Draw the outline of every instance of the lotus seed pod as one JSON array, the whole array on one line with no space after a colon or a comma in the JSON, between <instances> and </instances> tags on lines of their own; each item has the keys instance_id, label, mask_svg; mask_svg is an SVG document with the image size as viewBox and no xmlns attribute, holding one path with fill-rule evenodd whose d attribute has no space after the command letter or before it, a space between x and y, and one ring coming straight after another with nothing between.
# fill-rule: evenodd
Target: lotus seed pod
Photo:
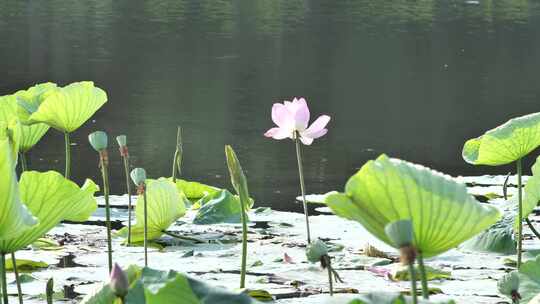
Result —
<instances>
[{"instance_id":1,"label":"lotus seed pod","mask_svg":"<svg viewBox=\"0 0 540 304\"><path fill-rule=\"evenodd\" d=\"M385 232L393 246L397 248L401 248L412 244L413 240L413 228L411 220L399 220L388 224L385 228Z\"/></svg>"},{"instance_id":2,"label":"lotus seed pod","mask_svg":"<svg viewBox=\"0 0 540 304\"><path fill-rule=\"evenodd\" d=\"M127 146L127 139L126 135L120 135L116 137L116 140L119 146L122 147Z\"/></svg>"},{"instance_id":3,"label":"lotus seed pod","mask_svg":"<svg viewBox=\"0 0 540 304\"><path fill-rule=\"evenodd\" d=\"M110 287L117 297L123 298L127 295L129 287L128 279L127 276L123 270L115 263L111 272L110 277Z\"/></svg>"},{"instance_id":4,"label":"lotus seed pod","mask_svg":"<svg viewBox=\"0 0 540 304\"><path fill-rule=\"evenodd\" d=\"M143 184L146 180L146 171L142 168L136 168L132 170L130 174L131 178L135 185L139 186L139 185Z\"/></svg>"},{"instance_id":5,"label":"lotus seed pod","mask_svg":"<svg viewBox=\"0 0 540 304\"><path fill-rule=\"evenodd\" d=\"M91 133L88 137L89 141L91 145L95 150L99 152L100 151L106 150L108 145L108 138L106 133L102 131L98 131Z\"/></svg>"},{"instance_id":6,"label":"lotus seed pod","mask_svg":"<svg viewBox=\"0 0 540 304\"><path fill-rule=\"evenodd\" d=\"M497 284L498 290L500 293L512 298L517 292L518 292L520 283L519 280L519 276L517 271L513 271L506 274L501 278L499 280Z\"/></svg>"},{"instance_id":7,"label":"lotus seed pod","mask_svg":"<svg viewBox=\"0 0 540 304\"><path fill-rule=\"evenodd\" d=\"M307 246L306 251L306 255L309 262L315 263L321 261L322 257L328 254L328 248L322 240L318 239L317 240L312 242Z\"/></svg>"}]
</instances>

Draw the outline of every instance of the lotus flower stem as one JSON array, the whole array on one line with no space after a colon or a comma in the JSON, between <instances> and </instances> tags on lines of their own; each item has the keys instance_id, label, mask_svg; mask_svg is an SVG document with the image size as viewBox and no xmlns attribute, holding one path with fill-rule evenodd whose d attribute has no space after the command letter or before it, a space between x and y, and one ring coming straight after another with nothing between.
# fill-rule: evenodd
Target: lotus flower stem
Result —
<instances>
[{"instance_id":1,"label":"lotus flower stem","mask_svg":"<svg viewBox=\"0 0 540 304\"><path fill-rule=\"evenodd\" d=\"M417 256L418 265L422 287L422 292L424 300L425 299L429 299L429 291L427 279L427 276L423 259L423 255L420 251Z\"/></svg>"},{"instance_id":2,"label":"lotus flower stem","mask_svg":"<svg viewBox=\"0 0 540 304\"><path fill-rule=\"evenodd\" d=\"M310 244L311 242L308 208L306 198L305 186L303 170L302 155L301 148L300 135L296 130L295 134L295 138L296 150L298 166L300 183L302 198L304 212L306 221L307 239L307 243Z\"/></svg>"},{"instance_id":3,"label":"lotus flower stem","mask_svg":"<svg viewBox=\"0 0 540 304\"><path fill-rule=\"evenodd\" d=\"M248 238L247 233L248 229L247 222L248 220L246 211L249 207L249 194L246 177L234 150L228 144L225 148L226 159L232 184L238 195L239 195L241 208L242 234L242 250L241 269L240 288L245 288L245 281L247 265L247 240Z\"/></svg>"},{"instance_id":4,"label":"lotus flower stem","mask_svg":"<svg viewBox=\"0 0 540 304\"><path fill-rule=\"evenodd\" d=\"M411 286L412 300L413 304L417 304L418 301L417 296L417 289L416 276L416 272L414 267L414 263L412 263L408 265L410 277L411 279Z\"/></svg>"},{"instance_id":5,"label":"lotus flower stem","mask_svg":"<svg viewBox=\"0 0 540 304\"><path fill-rule=\"evenodd\" d=\"M6 270L6 266L5 253L0 253L0 264L2 291L3 300L3 304L7 304L9 303L8 296L7 285Z\"/></svg>"},{"instance_id":6,"label":"lotus flower stem","mask_svg":"<svg viewBox=\"0 0 540 304\"><path fill-rule=\"evenodd\" d=\"M26 155L26 153L25 152L21 152L20 155L21 169L23 172L28 170Z\"/></svg>"},{"instance_id":7,"label":"lotus flower stem","mask_svg":"<svg viewBox=\"0 0 540 304\"><path fill-rule=\"evenodd\" d=\"M108 251L108 261L109 273L112 269L112 255L111 226L110 215L109 192L109 188L108 165L108 158L106 150L100 151L100 165L102 176L104 188L105 209L106 215L107 241Z\"/></svg>"},{"instance_id":8,"label":"lotus flower stem","mask_svg":"<svg viewBox=\"0 0 540 304\"><path fill-rule=\"evenodd\" d=\"M191 241L191 242L200 243L208 243L207 241L200 239L192 237L185 236L176 234L175 233L164 230L161 232L166 235L170 236L177 239Z\"/></svg>"},{"instance_id":9,"label":"lotus flower stem","mask_svg":"<svg viewBox=\"0 0 540 304\"><path fill-rule=\"evenodd\" d=\"M123 160L125 173L126 183L128 198L128 227L127 246L131 245L131 228L132 208L132 204L131 185L129 171L129 157L130 156L127 155L123 156Z\"/></svg>"},{"instance_id":10,"label":"lotus flower stem","mask_svg":"<svg viewBox=\"0 0 540 304\"><path fill-rule=\"evenodd\" d=\"M522 224L523 220L522 193L522 163L521 159L518 159L516 163L517 163L517 167L518 189L518 232L517 265L518 270L521 266L522 256Z\"/></svg>"},{"instance_id":11,"label":"lotus flower stem","mask_svg":"<svg viewBox=\"0 0 540 304\"><path fill-rule=\"evenodd\" d=\"M54 285L54 281L53 278L51 278L47 281L46 286L46 298L47 304L53 304Z\"/></svg>"},{"instance_id":12,"label":"lotus flower stem","mask_svg":"<svg viewBox=\"0 0 540 304\"><path fill-rule=\"evenodd\" d=\"M148 224L147 215L147 196L146 191L145 189L143 193L144 203L144 259L145 267L149 266L148 265L148 227L147 222Z\"/></svg>"},{"instance_id":13,"label":"lotus flower stem","mask_svg":"<svg viewBox=\"0 0 540 304\"><path fill-rule=\"evenodd\" d=\"M15 278L18 294L18 299L20 304L23 304L22 290L19 278L19 274L17 269L17 265L16 261L15 254L16 253L12 252L11 255L13 271L15 276Z\"/></svg>"},{"instance_id":14,"label":"lotus flower stem","mask_svg":"<svg viewBox=\"0 0 540 304\"><path fill-rule=\"evenodd\" d=\"M181 126L178 126L177 133L177 140L176 149L173 160L172 173L172 179L173 183L176 183L177 174L177 172L180 177L182 170L181 171L183 154L182 133L182 129Z\"/></svg>"},{"instance_id":15,"label":"lotus flower stem","mask_svg":"<svg viewBox=\"0 0 540 304\"><path fill-rule=\"evenodd\" d=\"M71 160L70 133L68 132L64 132L65 146L65 177L66 179L70 179L71 171Z\"/></svg>"}]
</instances>

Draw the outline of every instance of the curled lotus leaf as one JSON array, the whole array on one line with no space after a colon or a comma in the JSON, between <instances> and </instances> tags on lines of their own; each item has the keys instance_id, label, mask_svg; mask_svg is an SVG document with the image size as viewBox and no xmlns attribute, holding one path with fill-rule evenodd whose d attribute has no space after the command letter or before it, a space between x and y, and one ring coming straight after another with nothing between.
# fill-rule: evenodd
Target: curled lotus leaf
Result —
<instances>
[{"instance_id":1,"label":"curled lotus leaf","mask_svg":"<svg viewBox=\"0 0 540 304\"><path fill-rule=\"evenodd\" d=\"M37 219L33 217L31 213L23 203L24 197L21 197L17 181L16 169L18 145L21 134L20 124L16 120L12 120L9 124L4 121L0 121L0 177L0 215L0 240L12 239L20 235L37 224Z\"/></svg>"},{"instance_id":2,"label":"curled lotus leaf","mask_svg":"<svg viewBox=\"0 0 540 304\"><path fill-rule=\"evenodd\" d=\"M412 221L414 234L414 246L426 257L434 256L456 247L461 243L493 225L501 216L499 210L495 207L479 203L468 193L465 185L458 182L452 177L419 165L381 155L375 160L369 161L354 175L347 182L344 193L330 194L325 201L336 215L359 222L371 233L387 244L392 245L385 232L386 225L395 221L408 219Z\"/></svg>"},{"instance_id":3,"label":"curled lotus leaf","mask_svg":"<svg viewBox=\"0 0 540 304\"><path fill-rule=\"evenodd\" d=\"M107 95L105 91L95 86L93 82L89 81L83 81L70 84L64 87L55 89L46 93L44 97L39 99L36 103L32 103L18 102L28 115L28 123L44 123L62 132L73 132L89 119L92 115L106 103L107 99Z\"/></svg>"},{"instance_id":4,"label":"curled lotus leaf","mask_svg":"<svg viewBox=\"0 0 540 304\"><path fill-rule=\"evenodd\" d=\"M462 156L466 162L476 165L489 165L494 166L508 164L524 157L540 145L540 113L534 113L512 119L500 126L486 132L479 137L467 141L463 147Z\"/></svg>"}]
</instances>

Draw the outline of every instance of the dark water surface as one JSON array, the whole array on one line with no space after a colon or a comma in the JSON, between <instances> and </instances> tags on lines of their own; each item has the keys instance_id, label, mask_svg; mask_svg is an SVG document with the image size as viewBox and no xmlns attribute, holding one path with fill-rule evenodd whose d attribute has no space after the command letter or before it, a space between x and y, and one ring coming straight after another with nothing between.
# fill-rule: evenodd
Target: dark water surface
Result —
<instances>
[{"instance_id":1,"label":"dark water surface","mask_svg":"<svg viewBox=\"0 0 540 304\"><path fill-rule=\"evenodd\" d=\"M312 115L326 113L332 116L329 134L304 151L308 193L338 189L367 160L383 153L424 164L454 175L462 174L507 173L513 167L472 167L461 159L461 149L464 141L515 116L540 111L540 1L507 0L495 1L366 0L350 1L245 0L241 1L205 0L43 0L39 1L1 0L0 5L0 96L39 82L51 81L63 84L80 80L93 80L109 93L109 102L84 126L74 133L74 177L80 182L85 176L98 180L97 157L86 142L88 133L102 128L112 136L127 134L134 165L145 167L151 176L170 175L177 124L185 129L185 177L221 186L229 185L223 150L226 143L234 146L249 177L250 190L260 203L282 209L299 208L291 203L298 190L295 154L292 142L265 139L262 135L271 126L270 111L272 103L293 96L305 96L311 104ZM31 154L31 167L41 170L52 168L63 170L63 136L52 129ZM115 145L111 148L113 193L124 192L121 164Z\"/></svg>"}]
</instances>

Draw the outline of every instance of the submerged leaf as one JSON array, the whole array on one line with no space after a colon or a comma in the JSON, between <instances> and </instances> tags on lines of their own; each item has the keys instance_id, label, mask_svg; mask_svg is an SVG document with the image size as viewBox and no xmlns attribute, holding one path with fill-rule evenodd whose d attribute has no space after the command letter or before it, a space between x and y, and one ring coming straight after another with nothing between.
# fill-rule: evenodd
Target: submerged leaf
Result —
<instances>
[{"instance_id":1,"label":"submerged leaf","mask_svg":"<svg viewBox=\"0 0 540 304\"><path fill-rule=\"evenodd\" d=\"M148 240L153 240L161 237L164 231L179 218L183 216L186 212L185 203L186 198L183 193L179 192L172 182L164 178L156 180L146 180L147 210L148 208ZM143 195L139 195L135 209L136 217L136 223L132 228L131 241L135 243L144 240L144 199ZM127 230L125 226L118 234L127 236Z\"/></svg>"},{"instance_id":2,"label":"submerged leaf","mask_svg":"<svg viewBox=\"0 0 540 304\"><path fill-rule=\"evenodd\" d=\"M35 112L27 111L29 115L28 119L29 123L45 123L58 130L64 132L72 132L76 130L94 114L107 100L107 94L102 89L95 87L93 82L89 81L83 81L70 84L64 87L53 90L49 93L41 100L39 100L39 104Z\"/></svg>"},{"instance_id":3,"label":"submerged leaf","mask_svg":"<svg viewBox=\"0 0 540 304\"><path fill-rule=\"evenodd\" d=\"M515 161L525 156L535 149L540 145L540 113L534 113L512 119L500 126L488 131L480 137L468 140L463 147L463 157L466 162L476 165L490 165L494 166L507 164Z\"/></svg>"},{"instance_id":4,"label":"submerged leaf","mask_svg":"<svg viewBox=\"0 0 540 304\"><path fill-rule=\"evenodd\" d=\"M497 208L479 203L468 193L466 187L449 176L443 174L422 166L381 155L377 160L370 161L363 166L360 171L350 178L346 185L345 193L332 194L327 197L326 202L331 209L339 216L360 222L367 230L383 241L390 245L390 241L386 235L384 229L387 224L399 220L408 219L412 221L414 229L414 246L426 257L434 256L456 247L461 243L489 227L501 217Z\"/></svg>"},{"instance_id":5,"label":"submerged leaf","mask_svg":"<svg viewBox=\"0 0 540 304\"><path fill-rule=\"evenodd\" d=\"M25 231L17 237L6 240L0 241L0 251L5 252L13 252L21 249L31 244L37 240L63 220L72 218L76 218L82 221L87 219L91 212L88 211L97 209L97 203L93 197L94 189L81 189L73 182L65 178L57 172L53 171L49 171L44 173L32 171L27 171L22 174L19 184L21 199L32 214L39 219L38 224Z\"/></svg>"},{"instance_id":6,"label":"submerged leaf","mask_svg":"<svg viewBox=\"0 0 540 304\"><path fill-rule=\"evenodd\" d=\"M23 203L24 197L21 198L19 188L17 184L17 176L15 170L17 158L18 145L21 131L19 123L13 121L8 125L5 121L0 121L0 216L0 240L11 239L18 236L37 224L37 221Z\"/></svg>"}]
</instances>

